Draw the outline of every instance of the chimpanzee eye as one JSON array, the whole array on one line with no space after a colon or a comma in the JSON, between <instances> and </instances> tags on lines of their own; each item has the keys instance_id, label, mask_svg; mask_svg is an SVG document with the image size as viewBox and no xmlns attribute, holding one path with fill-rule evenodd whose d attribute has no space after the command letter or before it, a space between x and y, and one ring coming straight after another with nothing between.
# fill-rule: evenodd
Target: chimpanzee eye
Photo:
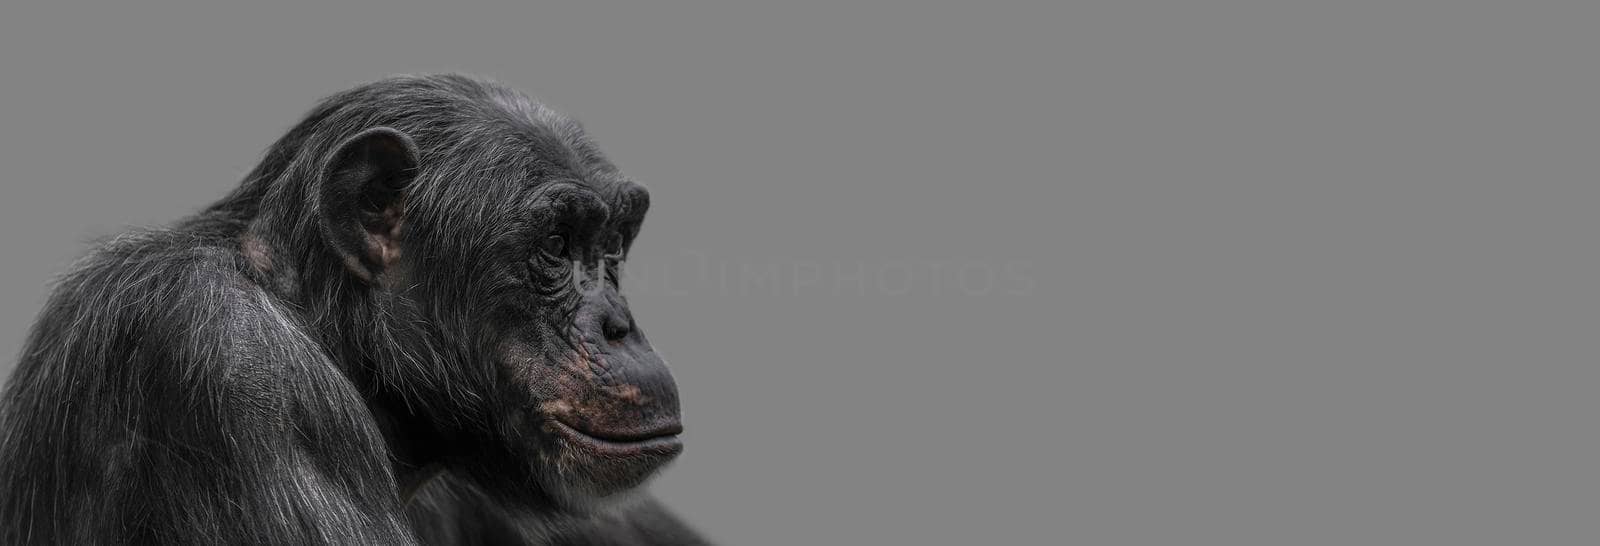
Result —
<instances>
[{"instance_id":1,"label":"chimpanzee eye","mask_svg":"<svg viewBox=\"0 0 1600 546\"><path fill-rule=\"evenodd\" d=\"M539 245L539 250L550 257L557 258L564 256L566 248L566 244L564 238L559 235L550 235L543 239Z\"/></svg>"}]
</instances>

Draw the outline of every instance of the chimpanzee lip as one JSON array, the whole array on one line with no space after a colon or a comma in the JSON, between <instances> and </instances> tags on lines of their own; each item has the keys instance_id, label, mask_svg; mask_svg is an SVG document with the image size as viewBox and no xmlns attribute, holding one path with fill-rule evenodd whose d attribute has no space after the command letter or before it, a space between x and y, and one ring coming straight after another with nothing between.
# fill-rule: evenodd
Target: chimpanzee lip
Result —
<instances>
[{"instance_id":1,"label":"chimpanzee lip","mask_svg":"<svg viewBox=\"0 0 1600 546\"><path fill-rule=\"evenodd\" d=\"M682 442L678 436L681 431L681 426L675 423L648 433L640 434L631 434L625 437L606 436L602 437L581 430L552 417L548 421L558 434L570 443L602 456L625 457L648 455L674 455L682 449Z\"/></svg>"}]
</instances>

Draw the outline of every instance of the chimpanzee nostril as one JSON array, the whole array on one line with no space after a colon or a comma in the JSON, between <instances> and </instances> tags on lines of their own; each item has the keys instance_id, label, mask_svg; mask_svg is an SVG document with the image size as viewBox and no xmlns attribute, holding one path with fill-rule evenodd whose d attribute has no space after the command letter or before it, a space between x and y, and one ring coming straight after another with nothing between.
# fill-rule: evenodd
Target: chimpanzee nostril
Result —
<instances>
[{"instance_id":1,"label":"chimpanzee nostril","mask_svg":"<svg viewBox=\"0 0 1600 546\"><path fill-rule=\"evenodd\" d=\"M619 310L614 310L606 314L601 324L603 337L609 342L616 342L626 338L633 330L631 318L626 313Z\"/></svg>"}]
</instances>

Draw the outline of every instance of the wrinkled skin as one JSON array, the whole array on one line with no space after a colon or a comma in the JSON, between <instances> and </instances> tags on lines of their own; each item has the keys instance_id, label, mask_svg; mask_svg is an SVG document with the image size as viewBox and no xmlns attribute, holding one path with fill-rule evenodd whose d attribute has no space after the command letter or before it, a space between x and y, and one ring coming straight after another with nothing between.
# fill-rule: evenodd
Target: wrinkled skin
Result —
<instances>
[{"instance_id":1,"label":"wrinkled skin","mask_svg":"<svg viewBox=\"0 0 1600 546\"><path fill-rule=\"evenodd\" d=\"M80 262L46 304L0 405L0 543L443 543L698 544L704 541L638 489L682 450L679 400L673 379L635 321L619 288L619 273L649 206L649 193L619 172L572 121L498 85L454 75L386 79L331 96L277 142L232 195L169 228L119 236Z\"/></svg>"}]
</instances>

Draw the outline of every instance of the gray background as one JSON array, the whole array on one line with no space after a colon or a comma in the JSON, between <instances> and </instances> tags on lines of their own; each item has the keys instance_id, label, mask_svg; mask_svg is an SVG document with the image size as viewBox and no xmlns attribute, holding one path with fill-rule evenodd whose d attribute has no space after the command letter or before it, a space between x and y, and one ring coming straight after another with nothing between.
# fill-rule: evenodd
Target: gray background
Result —
<instances>
[{"instance_id":1,"label":"gray background","mask_svg":"<svg viewBox=\"0 0 1600 546\"><path fill-rule=\"evenodd\" d=\"M631 269L636 314L675 369L685 397L687 452L654 489L712 537L728 544L1592 544L1600 534L1597 243L1600 15L1590 2L1266 2L922 3L905 1L531 6L492 9L461 5L289 8L276 1L245 8L7 3L0 16L0 353L14 355L48 285L90 237L174 219L224 195L274 138L324 94L391 73L461 71L496 77L578 117L623 168L652 188L656 201Z\"/></svg>"}]
</instances>

